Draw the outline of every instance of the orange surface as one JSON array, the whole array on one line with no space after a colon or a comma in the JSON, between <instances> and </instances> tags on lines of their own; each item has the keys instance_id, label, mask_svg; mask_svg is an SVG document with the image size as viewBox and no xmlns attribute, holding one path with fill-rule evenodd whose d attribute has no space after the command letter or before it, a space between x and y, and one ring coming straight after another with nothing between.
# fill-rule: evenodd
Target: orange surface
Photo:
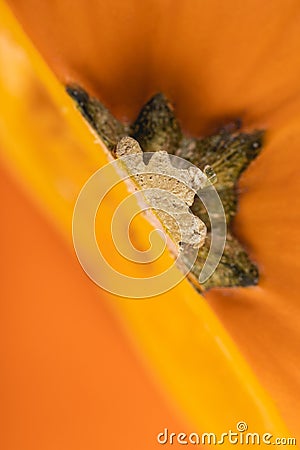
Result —
<instances>
[{"instance_id":1,"label":"orange surface","mask_svg":"<svg viewBox=\"0 0 300 450\"><path fill-rule=\"evenodd\" d=\"M259 0L227 0L223 2L216 0L153 0L117 0L105 1L65 0L58 2L42 2L38 0L7 0L31 39L62 82L73 80L80 82L95 93L120 116L134 116L143 102L158 90L162 90L176 103L176 110L186 128L194 132L207 132L209 123L215 125L226 118L241 117L250 125L268 125L276 119L276 124L284 116L291 118L292 113L297 111L300 65L299 55L300 37L299 33L300 9L298 0L263 2Z\"/></svg>"},{"instance_id":2,"label":"orange surface","mask_svg":"<svg viewBox=\"0 0 300 450\"><path fill-rule=\"evenodd\" d=\"M174 430L188 430L171 408L132 349L120 325L99 295L98 291L85 275L71 252L54 230L1 168L0 175L2 220L1 225L1 305L0 348L1 360L0 383L1 400L0 417L0 450L66 449L81 450L154 448L156 435L166 426Z\"/></svg>"},{"instance_id":3,"label":"orange surface","mask_svg":"<svg viewBox=\"0 0 300 450\"><path fill-rule=\"evenodd\" d=\"M242 178L240 210L236 223L237 233L243 238L261 269L262 277L259 288L222 291L208 294L208 300L248 361L264 387L272 396L281 413L294 433L299 432L300 390L299 353L300 337L298 292L299 286L298 234L300 219L295 203L300 194L297 165L299 161L300 99L299 91L300 65L299 53L300 47L300 6L297 0L282 1L278 0L264 4L257 0L247 0L238 6L234 0L222 4L216 0L206 0L197 4L192 0L176 4L163 0L153 2L127 1L101 2L65 1L53 4L34 0L10 0L13 9L32 40L62 82L77 80L98 95L120 117L133 117L145 99L156 90L163 90L173 101L186 129L199 134L227 118L243 117L247 128L263 127L268 129L267 142L262 154Z\"/></svg>"}]
</instances>

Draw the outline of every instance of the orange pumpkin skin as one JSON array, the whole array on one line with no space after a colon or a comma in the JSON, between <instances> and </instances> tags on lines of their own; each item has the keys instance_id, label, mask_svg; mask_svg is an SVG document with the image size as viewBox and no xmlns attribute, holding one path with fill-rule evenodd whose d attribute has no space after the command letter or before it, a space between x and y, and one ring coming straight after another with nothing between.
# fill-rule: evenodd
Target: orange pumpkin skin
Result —
<instances>
[{"instance_id":1,"label":"orange pumpkin skin","mask_svg":"<svg viewBox=\"0 0 300 450\"><path fill-rule=\"evenodd\" d=\"M240 184L240 209L235 225L237 234L247 243L250 253L260 266L262 277L259 287L209 293L206 298L230 332L266 388L272 395L287 421L296 433L298 425L294 411L300 409L300 385L298 361L300 334L298 291L299 260L294 252L298 243L299 215L294 205L300 193L297 169L299 163L300 125L299 107L300 45L300 7L297 1L262 3L258 0L247 0L237 7L233 0L222 3L214 0L180 2L175 9L167 0L152 2L126 1L104 2L94 3L64 1L54 5L36 0L9 0L10 5L37 47L63 83L77 81L96 94L120 118L133 118L144 101L157 90L163 90L175 104L179 117L187 130L198 135L209 132L212 127L230 118L241 117L247 128L263 128L268 130L266 146L260 157L245 174Z\"/></svg>"}]
</instances>

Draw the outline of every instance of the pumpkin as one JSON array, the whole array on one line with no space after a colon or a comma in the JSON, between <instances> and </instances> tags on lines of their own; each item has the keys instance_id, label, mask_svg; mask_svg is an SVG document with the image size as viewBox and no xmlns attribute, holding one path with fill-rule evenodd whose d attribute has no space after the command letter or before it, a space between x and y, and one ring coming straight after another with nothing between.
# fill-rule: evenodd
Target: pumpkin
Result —
<instances>
[{"instance_id":1,"label":"pumpkin","mask_svg":"<svg viewBox=\"0 0 300 450\"><path fill-rule=\"evenodd\" d=\"M300 404L298 276L299 262L297 256L299 213L296 207L299 190L297 170L300 117L298 87L300 38L299 34L300 8L296 1L264 3L247 0L238 6L231 0L224 2L191 0L174 4L164 0L152 2L76 2L64 1L54 4L32 0L9 0L8 4L49 66L50 71L2 2L1 11L3 62L11 68L1 70L1 114L5 128L1 136L4 166L22 180L22 185L55 223L69 241L72 212L78 191L89 176L107 160L65 93L62 85L75 82L84 86L108 106L119 119L134 119L143 103L158 90L165 92L174 104L178 117L186 132L198 136L208 134L217 126L240 117L246 129L266 129L266 144L259 157L244 174L239 184L240 206L235 222L235 231L259 266L261 279L257 287L214 290L208 293L204 300L185 280L171 291L155 299L140 302L115 298L103 292L101 298L122 324L134 349L164 392L169 402L174 403L188 424L200 431L224 432L243 419L252 431L288 436L287 426L294 437L299 432L297 414ZM140 240L144 242L151 228L141 217L137 224ZM104 205L108 218L115 203ZM120 189L117 201L125 195L125 189Z\"/></svg>"}]
</instances>

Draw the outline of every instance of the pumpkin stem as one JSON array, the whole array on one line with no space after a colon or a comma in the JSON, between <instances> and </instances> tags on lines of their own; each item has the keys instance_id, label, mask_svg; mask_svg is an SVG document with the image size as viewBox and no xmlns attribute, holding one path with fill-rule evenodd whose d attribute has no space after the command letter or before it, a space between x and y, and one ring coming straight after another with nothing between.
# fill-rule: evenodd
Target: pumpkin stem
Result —
<instances>
[{"instance_id":1,"label":"pumpkin stem","mask_svg":"<svg viewBox=\"0 0 300 450\"><path fill-rule=\"evenodd\" d=\"M78 86L74 85L66 87L67 92L75 101L80 112L103 141L115 157L118 142L127 135L134 138L140 145L144 152L166 151L189 161L206 172L214 183L223 204L228 230L225 248L220 262L215 272L204 284L199 285L198 278L210 247L210 221L205 207L197 196L191 208L192 212L202 220L206 226L208 231L204 245L200 248L196 262L188 276L197 289L201 291L217 287L231 287L257 285L259 276L257 267L250 259L245 249L233 234L231 229L232 221L237 211L238 198L236 189L238 180L242 173L258 155L262 146L264 131L256 130L250 133L240 132L241 121L222 127L218 133L204 138L193 138L183 135L179 124L175 116L173 108L164 95L160 93L151 98L142 109L137 118L132 125L121 124L96 98L90 97L86 91Z\"/></svg>"},{"instance_id":2,"label":"pumpkin stem","mask_svg":"<svg viewBox=\"0 0 300 450\"><path fill-rule=\"evenodd\" d=\"M152 152L164 150L170 153L175 153L179 146L182 138L182 133L178 122L175 117L173 108L164 95L160 93L158 93L147 102L141 110L136 120L131 127L131 136L139 142L144 151Z\"/></svg>"},{"instance_id":3,"label":"pumpkin stem","mask_svg":"<svg viewBox=\"0 0 300 450\"><path fill-rule=\"evenodd\" d=\"M75 100L77 107L83 116L104 142L108 149L112 151L116 146L120 139L128 134L126 125L124 125L114 117L104 105L97 99L89 96L86 91L77 85L68 85L66 88L67 93Z\"/></svg>"}]
</instances>

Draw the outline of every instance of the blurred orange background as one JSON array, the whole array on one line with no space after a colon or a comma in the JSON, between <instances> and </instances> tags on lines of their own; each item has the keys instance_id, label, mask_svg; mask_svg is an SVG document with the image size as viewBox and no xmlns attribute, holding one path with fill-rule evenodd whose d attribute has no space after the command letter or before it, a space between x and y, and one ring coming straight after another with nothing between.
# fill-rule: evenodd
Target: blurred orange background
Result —
<instances>
[{"instance_id":1,"label":"blurred orange background","mask_svg":"<svg viewBox=\"0 0 300 450\"><path fill-rule=\"evenodd\" d=\"M217 0L206 0L196 7L194 0L175 2L178 10L167 0L148 2L93 2L92 7L82 0L43 3L35 0L9 0L17 19L0 0L0 127L2 220L1 225L1 297L0 450L135 449L156 448L156 435L165 427L175 431L224 432L239 420L246 420L252 431L269 431L285 436L299 434L300 378L299 355L299 264L298 252L300 215L295 203L300 194L298 171L300 137L300 59L300 9L297 0L262 5L259 0L247 0L238 6L231 0L221 5ZM70 80L78 81L95 93L120 117L133 117L148 96L161 88L170 96L186 129L195 133L208 132L218 121L242 115L246 128L268 128L267 139L262 155L247 171L240 184L242 192L236 230L260 265L261 281L258 288L223 290L209 293L204 301L186 281L166 295L138 303L109 296L94 286L81 269L70 244L72 210L80 188L90 175L106 161L101 144L97 143L66 95L62 85ZM146 242L145 230L138 229L138 236ZM19 21L32 40L33 45L22 30Z\"/></svg>"},{"instance_id":2,"label":"blurred orange background","mask_svg":"<svg viewBox=\"0 0 300 450\"><path fill-rule=\"evenodd\" d=\"M2 221L1 226L1 368L0 448L4 450L21 449L112 449L125 448L132 449L151 448L155 446L156 435L166 427L173 430L187 430L187 426L167 401L163 393L138 359L121 325L99 296L99 291L89 280L60 236L24 194L14 179L8 175L2 167L0 172Z\"/></svg>"}]
</instances>

